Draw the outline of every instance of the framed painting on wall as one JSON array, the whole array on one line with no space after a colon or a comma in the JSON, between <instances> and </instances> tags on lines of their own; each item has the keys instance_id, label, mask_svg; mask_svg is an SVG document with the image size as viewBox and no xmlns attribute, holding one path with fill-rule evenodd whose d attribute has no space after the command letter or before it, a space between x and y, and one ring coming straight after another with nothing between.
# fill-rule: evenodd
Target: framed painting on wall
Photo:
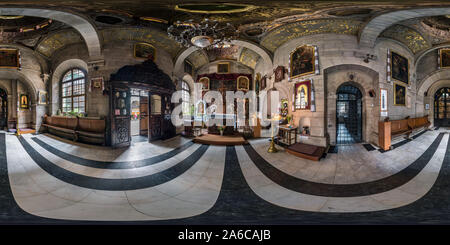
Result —
<instances>
[{"instance_id":1,"label":"framed painting on wall","mask_svg":"<svg viewBox=\"0 0 450 245\"><path fill-rule=\"evenodd\" d=\"M440 67L443 68L450 68L450 49L446 48L448 49L440 49Z\"/></svg>"},{"instance_id":2,"label":"framed painting on wall","mask_svg":"<svg viewBox=\"0 0 450 245\"><path fill-rule=\"evenodd\" d=\"M408 84L409 82L409 63L408 59L394 52L391 52L391 74L392 78L398 81Z\"/></svg>"},{"instance_id":3,"label":"framed painting on wall","mask_svg":"<svg viewBox=\"0 0 450 245\"><path fill-rule=\"evenodd\" d=\"M91 80L91 84L92 88L99 89L103 88L103 79L104 81L103 77L95 77L97 78L92 78Z\"/></svg>"},{"instance_id":4,"label":"framed painting on wall","mask_svg":"<svg viewBox=\"0 0 450 245\"><path fill-rule=\"evenodd\" d=\"M394 83L394 105L399 106L405 106L406 104L406 86L401 85L397 83Z\"/></svg>"},{"instance_id":5,"label":"framed painting on wall","mask_svg":"<svg viewBox=\"0 0 450 245\"><path fill-rule=\"evenodd\" d=\"M303 110L310 109L311 93L311 82L312 81L308 80L307 81L299 82L295 84L294 95L294 109L297 110Z\"/></svg>"},{"instance_id":6,"label":"framed painting on wall","mask_svg":"<svg viewBox=\"0 0 450 245\"><path fill-rule=\"evenodd\" d=\"M267 80L265 75L264 77L261 78L261 83L260 81L261 87L260 85L260 90L264 90L267 86L266 82L267 84Z\"/></svg>"},{"instance_id":7,"label":"framed painting on wall","mask_svg":"<svg viewBox=\"0 0 450 245\"><path fill-rule=\"evenodd\" d=\"M249 90L250 84L248 77L244 76L239 76L237 79L237 90Z\"/></svg>"},{"instance_id":8,"label":"framed painting on wall","mask_svg":"<svg viewBox=\"0 0 450 245\"><path fill-rule=\"evenodd\" d=\"M303 45L294 50L290 55L290 77L293 78L301 76L315 73L315 50L314 46L307 45Z\"/></svg>"},{"instance_id":9,"label":"framed painting on wall","mask_svg":"<svg viewBox=\"0 0 450 245\"><path fill-rule=\"evenodd\" d=\"M45 91L39 91L38 94L38 99L39 97L38 104L46 104L48 103L47 100L48 102L47 97L47 92Z\"/></svg>"},{"instance_id":10,"label":"framed painting on wall","mask_svg":"<svg viewBox=\"0 0 450 245\"><path fill-rule=\"evenodd\" d=\"M20 68L20 56L19 51L18 49L2 48L0 50L0 68Z\"/></svg>"},{"instance_id":11,"label":"framed painting on wall","mask_svg":"<svg viewBox=\"0 0 450 245\"><path fill-rule=\"evenodd\" d=\"M136 43L134 46L134 57L140 59L146 59L146 60L150 59L154 61L155 61L156 55L156 50L154 46L150 44L146 43Z\"/></svg>"},{"instance_id":12,"label":"framed painting on wall","mask_svg":"<svg viewBox=\"0 0 450 245\"><path fill-rule=\"evenodd\" d=\"M199 83L203 84L202 85L202 90L205 91L209 90L210 88L210 79L207 77L203 77L199 79Z\"/></svg>"},{"instance_id":13,"label":"framed painting on wall","mask_svg":"<svg viewBox=\"0 0 450 245\"><path fill-rule=\"evenodd\" d=\"M280 82L283 80L284 80L285 76L285 67L283 66L279 66L274 70L275 76L275 83Z\"/></svg>"},{"instance_id":14,"label":"framed painting on wall","mask_svg":"<svg viewBox=\"0 0 450 245\"><path fill-rule=\"evenodd\" d=\"M29 109L29 96L25 94L21 94L19 98L19 108L22 109Z\"/></svg>"},{"instance_id":15,"label":"framed painting on wall","mask_svg":"<svg viewBox=\"0 0 450 245\"><path fill-rule=\"evenodd\" d=\"M217 73L222 74L229 73L230 63L228 62L221 62L223 63L218 63L217 66Z\"/></svg>"}]
</instances>

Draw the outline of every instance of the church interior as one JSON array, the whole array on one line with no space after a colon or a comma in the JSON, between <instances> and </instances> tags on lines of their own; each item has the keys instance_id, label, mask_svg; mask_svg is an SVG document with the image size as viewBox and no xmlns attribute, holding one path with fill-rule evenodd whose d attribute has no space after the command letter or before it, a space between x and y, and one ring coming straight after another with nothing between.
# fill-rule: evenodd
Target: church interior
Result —
<instances>
[{"instance_id":1,"label":"church interior","mask_svg":"<svg viewBox=\"0 0 450 245\"><path fill-rule=\"evenodd\" d=\"M450 224L450 3L442 0L372 1L245 1L116 0L102 1L0 0L0 224L331 224ZM228 93L243 96L229 99Z\"/></svg>"}]
</instances>

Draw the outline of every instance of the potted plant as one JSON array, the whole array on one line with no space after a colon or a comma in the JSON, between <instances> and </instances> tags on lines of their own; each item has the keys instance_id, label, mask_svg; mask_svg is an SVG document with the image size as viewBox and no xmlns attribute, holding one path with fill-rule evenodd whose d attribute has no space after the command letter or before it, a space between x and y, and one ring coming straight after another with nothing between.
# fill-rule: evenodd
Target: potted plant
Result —
<instances>
[{"instance_id":1,"label":"potted plant","mask_svg":"<svg viewBox=\"0 0 450 245\"><path fill-rule=\"evenodd\" d=\"M286 125L289 126L290 126L290 124L293 118L292 119L292 115L287 115L286 118L288 124Z\"/></svg>"},{"instance_id":2,"label":"potted plant","mask_svg":"<svg viewBox=\"0 0 450 245\"><path fill-rule=\"evenodd\" d=\"M218 126L218 130L219 130L221 136L223 136L224 126Z\"/></svg>"}]
</instances>

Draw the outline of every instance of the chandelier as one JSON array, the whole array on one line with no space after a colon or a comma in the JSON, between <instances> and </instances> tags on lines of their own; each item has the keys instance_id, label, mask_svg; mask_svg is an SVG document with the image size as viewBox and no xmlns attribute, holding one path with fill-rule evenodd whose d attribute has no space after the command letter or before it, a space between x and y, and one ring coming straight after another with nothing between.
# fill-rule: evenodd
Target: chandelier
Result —
<instances>
[{"instance_id":1,"label":"chandelier","mask_svg":"<svg viewBox=\"0 0 450 245\"><path fill-rule=\"evenodd\" d=\"M237 38L238 32L234 26L229 23L223 23L213 20L208 19L204 19L201 23L194 23L193 20L189 20L186 22L182 22L178 21L174 24L168 27L167 31L170 38L172 38L183 46L187 47L194 46L201 48L204 48L217 45L220 45L224 43L229 42L233 39Z\"/></svg>"}]
</instances>

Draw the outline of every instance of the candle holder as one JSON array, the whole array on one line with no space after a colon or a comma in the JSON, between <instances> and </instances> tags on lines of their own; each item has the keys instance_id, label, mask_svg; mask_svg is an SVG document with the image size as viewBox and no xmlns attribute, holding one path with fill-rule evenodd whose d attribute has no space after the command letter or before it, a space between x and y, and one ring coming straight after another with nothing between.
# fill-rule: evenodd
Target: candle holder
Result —
<instances>
[{"instance_id":1,"label":"candle holder","mask_svg":"<svg viewBox=\"0 0 450 245\"><path fill-rule=\"evenodd\" d=\"M19 128L19 120L17 116L16 130L16 134L14 135L18 136L22 136L21 135Z\"/></svg>"}]
</instances>

